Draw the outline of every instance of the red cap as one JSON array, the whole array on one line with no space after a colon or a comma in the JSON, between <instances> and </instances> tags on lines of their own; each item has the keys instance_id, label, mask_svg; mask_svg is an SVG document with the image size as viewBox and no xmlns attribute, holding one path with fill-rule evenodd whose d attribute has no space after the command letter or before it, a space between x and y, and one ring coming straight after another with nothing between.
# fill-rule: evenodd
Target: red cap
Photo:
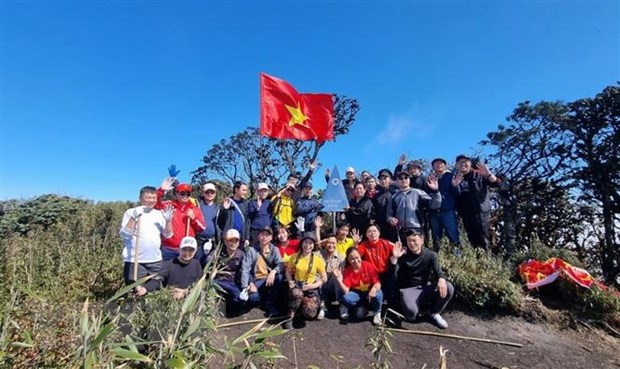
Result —
<instances>
[{"instance_id":1,"label":"red cap","mask_svg":"<svg viewBox=\"0 0 620 369\"><path fill-rule=\"evenodd\" d=\"M176 191L179 192L187 191L190 192L192 191L192 187L190 185L183 183L180 184L176 186Z\"/></svg>"}]
</instances>

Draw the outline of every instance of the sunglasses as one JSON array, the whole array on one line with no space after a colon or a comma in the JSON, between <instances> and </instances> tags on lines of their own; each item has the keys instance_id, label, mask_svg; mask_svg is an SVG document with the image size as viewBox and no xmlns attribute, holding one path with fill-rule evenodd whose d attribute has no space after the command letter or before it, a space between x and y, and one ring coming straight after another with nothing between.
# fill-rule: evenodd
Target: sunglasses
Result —
<instances>
[{"instance_id":1,"label":"sunglasses","mask_svg":"<svg viewBox=\"0 0 620 369\"><path fill-rule=\"evenodd\" d=\"M207 194L215 194L215 191L213 190L212 190L203 191Z\"/></svg>"},{"instance_id":2,"label":"sunglasses","mask_svg":"<svg viewBox=\"0 0 620 369\"><path fill-rule=\"evenodd\" d=\"M182 196L190 196L191 194L190 192L184 191L185 192L180 192L179 195Z\"/></svg>"}]
</instances>

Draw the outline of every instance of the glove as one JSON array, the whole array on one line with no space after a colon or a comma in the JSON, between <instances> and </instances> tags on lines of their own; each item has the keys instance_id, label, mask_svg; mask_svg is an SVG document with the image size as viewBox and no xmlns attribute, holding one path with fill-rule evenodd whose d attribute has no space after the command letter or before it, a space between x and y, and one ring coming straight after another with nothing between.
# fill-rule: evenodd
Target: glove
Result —
<instances>
[{"instance_id":1,"label":"glove","mask_svg":"<svg viewBox=\"0 0 620 369\"><path fill-rule=\"evenodd\" d=\"M171 164L168 168L169 176L172 177L176 177L180 172L180 170L177 170L175 164Z\"/></svg>"},{"instance_id":2,"label":"glove","mask_svg":"<svg viewBox=\"0 0 620 369\"><path fill-rule=\"evenodd\" d=\"M304 232L305 230L305 218L300 216L301 217L297 217L295 224L299 232Z\"/></svg>"},{"instance_id":3,"label":"glove","mask_svg":"<svg viewBox=\"0 0 620 369\"><path fill-rule=\"evenodd\" d=\"M172 206L168 205L162 212L162 214L166 222L170 222L172 218L174 212L174 208Z\"/></svg>"},{"instance_id":4,"label":"glove","mask_svg":"<svg viewBox=\"0 0 620 369\"><path fill-rule=\"evenodd\" d=\"M246 288L242 290L239 295L239 300L243 301L247 301L249 297L248 288Z\"/></svg>"},{"instance_id":5,"label":"glove","mask_svg":"<svg viewBox=\"0 0 620 369\"><path fill-rule=\"evenodd\" d=\"M137 221L139 217L145 213L145 206L139 206L135 208L134 209L132 213L132 218L136 221Z\"/></svg>"},{"instance_id":6,"label":"glove","mask_svg":"<svg viewBox=\"0 0 620 369\"><path fill-rule=\"evenodd\" d=\"M211 240L208 240L204 243L203 248L204 252L206 253L210 252L213 246Z\"/></svg>"}]
</instances>

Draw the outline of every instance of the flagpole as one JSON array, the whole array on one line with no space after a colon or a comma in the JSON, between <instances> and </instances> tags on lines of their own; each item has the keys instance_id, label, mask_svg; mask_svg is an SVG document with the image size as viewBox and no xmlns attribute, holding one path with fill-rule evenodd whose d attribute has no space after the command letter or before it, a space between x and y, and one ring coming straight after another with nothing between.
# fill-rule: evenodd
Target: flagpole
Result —
<instances>
[{"instance_id":1,"label":"flagpole","mask_svg":"<svg viewBox=\"0 0 620 369\"><path fill-rule=\"evenodd\" d=\"M335 234L336 234L336 216L337 212L334 211L333 213L332 211L333 217L332 216L333 222L333 226L332 233Z\"/></svg>"}]
</instances>

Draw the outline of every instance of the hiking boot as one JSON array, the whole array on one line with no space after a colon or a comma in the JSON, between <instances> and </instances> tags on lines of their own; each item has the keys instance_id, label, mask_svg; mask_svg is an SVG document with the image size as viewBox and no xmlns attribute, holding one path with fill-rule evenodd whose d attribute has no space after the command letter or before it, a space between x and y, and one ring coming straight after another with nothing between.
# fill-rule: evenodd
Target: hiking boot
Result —
<instances>
[{"instance_id":1,"label":"hiking boot","mask_svg":"<svg viewBox=\"0 0 620 369\"><path fill-rule=\"evenodd\" d=\"M293 325L292 318L291 318L284 323L283 328L286 330L291 330L293 329Z\"/></svg>"},{"instance_id":2,"label":"hiking boot","mask_svg":"<svg viewBox=\"0 0 620 369\"><path fill-rule=\"evenodd\" d=\"M349 318L348 307L347 307L343 304L341 304L340 307L340 317L342 320L346 320Z\"/></svg>"},{"instance_id":3,"label":"hiking boot","mask_svg":"<svg viewBox=\"0 0 620 369\"><path fill-rule=\"evenodd\" d=\"M356 310L356 317L359 319L363 319L367 316L368 312L368 309L364 306L358 306Z\"/></svg>"},{"instance_id":4,"label":"hiking boot","mask_svg":"<svg viewBox=\"0 0 620 369\"><path fill-rule=\"evenodd\" d=\"M439 313L435 313L437 314L432 314L431 317L439 328L445 329L448 327L448 323L443 319Z\"/></svg>"},{"instance_id":5,"label":"hiking boot","mask_svg":"<svg viewBox=\"0 0 620 369\"><path fill-rule=\"evenodd\" d=\"M372 324L377 326L381 326L383 323L380 313L375 313L373 317Z\"/></svg>"},{"instance_id":6,"label":"hiking boot","mask_svg":"<svg viewBox=\"0 0 620 369\"><path fill-rule=\"evenodd\" d=\"M317 316L317 320L323 320L325 317L325 310L323 309L321 309L318 314Z\"/></svg>"}]
</instances>

